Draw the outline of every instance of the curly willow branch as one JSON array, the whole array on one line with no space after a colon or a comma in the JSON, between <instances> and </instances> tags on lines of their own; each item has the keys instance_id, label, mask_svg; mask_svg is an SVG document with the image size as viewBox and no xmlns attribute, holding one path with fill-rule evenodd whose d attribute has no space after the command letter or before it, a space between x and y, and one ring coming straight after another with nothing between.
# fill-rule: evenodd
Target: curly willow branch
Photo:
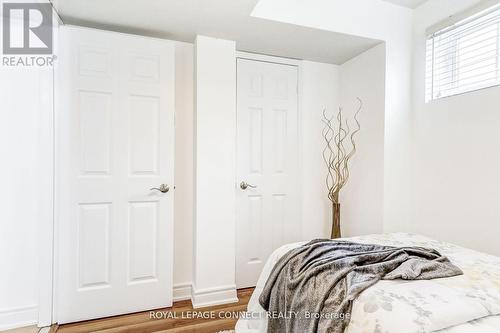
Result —
<instances>
[{"instance_id":1,"label":"curly willow branch","mask_svg":"<svg viewBox=\"0 0 500 333\"><path fill-rule=\"evenodd\" d=\"M337 115L328 116L325 108L323 111L323 119L324 127L322 134L325 141L325 146L322 153L323 160L327 168L326 184L328 191L328 198L333 203L339 203L339 194L341 190L346 184L350 176L349 167L349 162L355 154L357 150L357 146L355 141L357 134L361 131L361 126L358 117L363 108L363 103L361 99L357 98L359 104L353 118L356 124L356 128L352 131L350 127L347 119L343 120L343 109L339 108ZM348 145L351 148L348 150Z\"/></svg>"}]
</instances>

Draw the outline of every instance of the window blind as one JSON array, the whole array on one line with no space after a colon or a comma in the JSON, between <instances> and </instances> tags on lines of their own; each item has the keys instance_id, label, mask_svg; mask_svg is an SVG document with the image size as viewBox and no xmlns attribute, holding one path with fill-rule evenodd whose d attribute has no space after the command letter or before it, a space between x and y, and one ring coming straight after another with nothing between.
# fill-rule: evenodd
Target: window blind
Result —
<instances>
[{"instance_id":1,"label":"window blind","mask_svg":"<svg viewBox=\"0 0 500 333\"><path fill-rule=\"evenodd\" d=\"M426 102L445 97L472 91L500 84L500 5L496 5L434 32L428 35L426 47Z\"/></svg>"}]
</instances>

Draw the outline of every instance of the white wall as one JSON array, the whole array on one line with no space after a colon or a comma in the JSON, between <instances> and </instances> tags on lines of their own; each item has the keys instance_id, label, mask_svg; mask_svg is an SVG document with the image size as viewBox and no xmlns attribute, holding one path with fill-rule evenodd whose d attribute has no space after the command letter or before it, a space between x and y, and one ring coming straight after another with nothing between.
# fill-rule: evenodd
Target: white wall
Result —
<instances>
[{"instance_id":1,"label":"white wall","mask_svg":"<svg viewBox=\"0 0 500 333\"><path fill-rule=\"evenodd\" d=\"M195 44L195 178L195 196L193 276L193 291L192 298L193 306L197 307L227 302L236 301L235 270L235 190L236 124L236 59L235 42L203 36L197 36Z\"/></svg>"},{"instance_id":2,"label":"white wall","mask_svg":"<svg viewBox=\"0 0 500 333\"><path fill-rule=\"evenodd\" d=\"M349 120L349 127L356 128L353 116L359 106L358 97L363 101L363 108L358 117L361 125L361 130L356 136L357 152L352 159L349 182L341 193L341 216L343 236L350 236L383 232L384 165L385 73L385 63L386 57L385 44L383 43L344 63L340 68L340 99L344 114Z\"/></svg>"},{"instance_id":3,"label":"white wall","mask_svg":"<svg viewBox=\"0 0 500 333\"><path fill-rule=\"evenodd\" d=\"M53 83L52 68L17 67L9 68L0 65L0 154L1 158L0 167L0 255L3 270L0 276L0 330L38 323L38 313L39 295L45 291L39 289L39 280L47 278L44 273L52 258L41 252L47 234L51 234L51 230L45 230L47 214L51 215L51 177L52 173L50 152L52 113L52 93ZM0 13L0 26L3 22L3 17ZM20 26L22 21L16 21Z\"/></svg>"},{"instance_id":4,"label":"white wall","mask_svg":"<svg viewBox=\"0 0 500 333\"><path fill-rule=\"evenodd\" d=\"M384 146L384 231L404 231L410 228L412 208L411 201L411 153L412 87L411 77L412 61L413 11L409 9L378 0L313 0L309 1L293 0L260 0L252 15L257 17L359 36L378 39L386 42L386 64Z\"/></svg>"},{"instance_id":5,"label":"white wall","mask_svg":"<svg viewBox=\"0 0 500 333\"><path fill-rule=\"evenodd\" d=\"M432 0L415 10L415 19L414 106L415 110L413 124L415 152L414 160L414 205L412 229L416 232L494 254L500 256L500 246L497 238L500 233L500 179L498 175L500 168L500 138L498 126L500 122L499 102L500 88L496 87L438 100L426 104L424 92L425 84L425 30L436 23L479 2L475 0Z\"/></svg>"},{"instance_id":6,"label":"white wall","mask_svg":"<svg viewBox=\"0 0 500 333\"><path fill-rule=\"evenodd\" d=\"M357 138L358 150L352 161L350 170L352 175L347 185L341 193L342 232L347 236L383 232L384 157L385 66L385 44L382 43L340 66L306 61L302 61L300 77L301 93L300 99L301 103L302 173L302 220L303 224L301 237L306 240L331 236L331 204L327 197L325 178L327 173L322 154L325 144L322 132L324 126L322 122L322 111L326 108L328 114L337 114L339 105L343 107L345 116L350 116L350 126L354 127L352 117L358 106L356 97L360 97L365 104L359 118L363 127Z\"/></svg>"},{"instance_id":7,"label":"white wall","mask_svg":"<svg viewBox=\"0 0 500 333\"><path fill-rule=\"evenodd\" d=\"M301 118L299 126L302 143L302 179L302 228L301 239L308 240L318 238L329 237L331 232L331 204L327 197L327 191L325 183L326 168L322 158L322 153L325 143L321 134L323 129L322 116L323 108L334 113L339 107L339 66L307 61L302 61L299 82L301 89L300 104Z\"/></svg>"},{"instance_id":8,"label":"white wall","mask_svg":"<svg viewBox=\"0 0 500 333\"><path fill-rule=\"evenodd\" d=\"M500 88L493 88L424 104L424 29L459 10L478 2L478 0L432 0L415 10L415 29L412 30L413 15L411 11L376 0L314 0L306 3L296 0L274 3L273 8L267 8L264 0L257 6L256 15L292 23L384 40L386 49L381 45L340 66L303 61L301 75L302 93L303 207L303 238L326 237L330 232L330 206L324 195L324 176L321 172L322 161L321 112L324 106L335 110L340 103L349 111L354 97L359 95L365 102L358 151L352 165L353 175L343 194L343 230L346 235L385 231L414 231L500 255L495 236L498 232L500 181L496 174L500 168L500 158L494 154L500 143L495 124L499 124L498 101ZM227 141L234 127L234 106L219 101L232 99L228 81L222 90L214 88L213 79L234 77L230 59L235 45L231 42L202 37L195 60L198 66L197 117L193 115L193 44L176 43L176 195L174 284L183 287L195 281L195 294L202 297L232 286L230 263L234 262L234 224L233 211L234 177L216 178L213 174L231 173L233 142ZM0 277L0 326L9 313L2 310L24 309L23 318L36 319L37 293L37 236L36 194L25 189L37 183L36 164L37 123L41 114L37 100L22 97L38 95L41 83L33 71L7 71L2 70L0 78L2 107L0 114L1 134L2 177L0 221L0 257L7 267L16 267L16 271ZM208 205L201 199L211 195L218 186L223 186L224 207ZM193 230L194 186L199 190L196 225ZM195 156L202 167L196 171L197 183L193 183ZM214 132L214 123L220 129L219 121L225 124L221 133ZM476 170L475 181L462 180ZM221 218L213 219L213 212L226 211ZM214 147L219 158L206 154ZM383 94L388 102L383 115ZM466 151L476 151L473 160ZM416 55L412 67L412 49ZM198 149L194 157L193 141ZM226 239L228 244L220 244L220 239ZM411 76L412 68L414 81L412 91ZM369 9L359 12L360 5ZM12 239L25 239L21 244Z\"/></svg>"},{"instance_id":9,"label":"white wall","mask_svg":"<svg viewBox=\"0 0 500 333\"><path fill-rule=\"evenodd\" d=\"M38 251L37 222L39 194L37 190L38 176L37 167L39 163L37 154L38 124L43 110L39 108L40 74L38 70L28 69L8 69L0 68L0 100L2 104L0 114L0 154L1 158L0 169L1 180L0 195L0 261L2 265L2 273L0 277L0 330L16 324L34 324L37 319L38 289Z\"/></svg>"},{"instance_id":10,"label":"white wall","mask_svg":"<svg viewBox=\"0 0 500 333\"><path fill-rule=\"evenodd\" d=\"M213 188L225 183L225 194L231 196L234 192L234 179L224 172L225 177L218 182L213 173L222 171L213 163L213 156L205 152L215 144L224 158L219 161L228 172L232 162L230 142L223 139L223 135L230 136L233 113L228 113L229 103L225 106L224 113L220 113L220 100L231 100L229 85L226 92L214 89L213 78L220 78L221 71L217 64L226 69L226 78L233 77L230 53L234 51L234 43L207 38L202 38L207 44L196 59L200 69L198 85L204 87L197 95L200 107L197 120L193 115L193 44L176 43L176 159L175 234L174 285L186 296L192 280L196 283L198 294L204 296L212 291L211 287L232 287L231 251L234 247L230 211L235 207L227 200L220 199L228 213L227 219L210 219L193 231L194 194L193 173L194 156L193 145L194 126L197 121L198 162L204 166L197 171L197 187L202 195L213 197ZM0 276L0 328L7 319L9 323L22 324L35 323L37 318L39 265L38 249L41 243L37 237L51 231L39 228L40 208L36 203L39 197L37 192L26 190L40 185L41 178L36 169L40 169L42 163L46 172L47 155L41 162L37 144L46 133L40 133L39 125L50 121L50 110L42 110L38 98L24 98L41 95L40 100L51 98L50 91L52 84L32 69L23 71L2 69L1 82L2 104L1 157L11 163L2 163L2 205L0 221L1 251L2 261L8 267L15 267L15 271ZM304 186L304 197L303 210L305 238L326 237L330 234L330 208L324 192L324 172L318 172L322 163L321 112L323 108L336 109L339 103L339 66L304 61L301 76L303 91L301 106L304 110L302 121L304 164L303 172ZM217 119L227 123L227 132L215 133L221 128L218 121L216 131L208 125L216 123ZM205 220L207 211L216 211L215 207L206 204L198 211ZM221 223L219 228L226 236L214 233L213 223ZM228 239L228 244L213 244L214 239ZM218 46L219 42L227 57L221 60ZM215 260L225 266L215 269L211 262ZM197 254L200 261L193 263L193 254ZM193 248L193 232L197 239L197 245ZM197 274L193 279L193 265ZM229 177L232 183L229 191ZM212 236L211 241L203 241Z\"/></svg>"},{"instance_id":11,"label":"white wall","mask_svg":"<svg viewBox=\"0 0 500 333\"><path fill-rule=\"evenodd\" d=\"M254 11L253 16L317 28L380 39L386 42L386 108L384 128L384 232L403 231L417 232L496 254L500 254L496 236L500 231L498 222L500 190L500 179L496 176L500 166L500 159L496 153L500 142L495 125L499 123L498 102L500 88L496 87L424 104L425 29L447 17L479 2L479 0L430 0L413 12L378 0L314 0L306 2L298 0L261 0Z\"/></svg>"}]
</instances>

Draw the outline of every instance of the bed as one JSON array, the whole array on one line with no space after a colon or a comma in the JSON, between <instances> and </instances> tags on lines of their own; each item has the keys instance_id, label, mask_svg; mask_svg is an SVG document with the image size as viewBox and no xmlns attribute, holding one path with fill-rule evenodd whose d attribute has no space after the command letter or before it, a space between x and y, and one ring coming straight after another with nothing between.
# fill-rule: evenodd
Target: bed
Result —
<instances>
[{"instance_id":1,"label":"bed","mask_svg":"<svg viewBox=\"0 0 500 333\"><path fill-rule=\"evenodd\" d=\"M500 258L414 234L395 233L393 234L373 235L349 238L347 239L356 242L395 246L417 246L435 249L447 257L465 273L460 276L433 280L411 281L396 280L392 281L381 281L363 292L354 302L350 322L345 333L411 333L416 332L481 333L500 332ZM267 332L267 322L266 313L259 303L258 298L275 263L290 250L306 243L302 242L283 246L272 254L264 267L248 305L248 313L237 322L236 333L253 332Z\"/></svg>"}]
</instances>

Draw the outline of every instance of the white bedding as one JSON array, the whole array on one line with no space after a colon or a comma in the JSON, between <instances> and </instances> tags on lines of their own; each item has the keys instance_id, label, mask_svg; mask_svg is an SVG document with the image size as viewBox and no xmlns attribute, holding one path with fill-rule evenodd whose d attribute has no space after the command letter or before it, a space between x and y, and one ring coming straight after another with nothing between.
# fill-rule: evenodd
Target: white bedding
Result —
<instances>
[{"instance_id":1,"label":"white bedding","mask_svg":"<svg viewBox=\"0 0 500 333\"><path fill-rule=\"evenodd\" d=\"M418 246L436 249L464 271L464 275L455 277L428 281L381 281L363 292L353 303L351 321L345 333L412 333L435 332L458 333L481 333L500 332L500 258L424 237L410 234L396 233L397 234L374 235L350 238L349 239L356 242L395 246ZM273 253L264 267L254 292L248 304L248 316L239 320L236 326L236 333L253 332L266 332L267 328L266 313L258 302L259 295L275 263L288 251L305 243L296 243L283 246Z\"/></svg>"}]
</instances>

